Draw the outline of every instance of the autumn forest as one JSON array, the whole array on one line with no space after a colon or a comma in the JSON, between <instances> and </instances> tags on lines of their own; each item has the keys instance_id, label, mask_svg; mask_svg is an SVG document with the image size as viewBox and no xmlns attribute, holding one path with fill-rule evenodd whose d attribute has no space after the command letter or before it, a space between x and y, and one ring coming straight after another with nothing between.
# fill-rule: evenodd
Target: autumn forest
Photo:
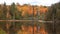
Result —
<instances>
[{"instance_id":1,"label":"autumn forest","mask_svg":"<svg viewBox=\"0 0 60 34\"><path fill-rule=\"evenodd\" d=\"M10 5L6 5L6 3L2 4L0 4L0 34L60 34L60 2L53 4L50 6L45 6L39 5L41 6L36 5L32 5L28 4L20 5L18 2L17 4L13 3Z\"/></svg>"}]
</instances>

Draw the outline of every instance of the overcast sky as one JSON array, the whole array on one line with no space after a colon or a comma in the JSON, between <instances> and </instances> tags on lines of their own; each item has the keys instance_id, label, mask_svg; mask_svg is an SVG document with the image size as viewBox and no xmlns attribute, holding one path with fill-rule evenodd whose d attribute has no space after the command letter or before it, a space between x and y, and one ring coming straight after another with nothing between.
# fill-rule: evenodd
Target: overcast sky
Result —
<instances>
[{"instance_id":1,"label":"overcast sky","mask_svg":"<svg viewBox=\"0 0 60 34\"><path fill-rule=\"evenodd\" d=\"M52 4L59 2L59 0L0 0L0 4L4 3L5 1L7 5L9 5L14 2L17 3L22 4L20 5L25 4L37 5L41 5L50 6Z\"/></svg>"}]
</instances>

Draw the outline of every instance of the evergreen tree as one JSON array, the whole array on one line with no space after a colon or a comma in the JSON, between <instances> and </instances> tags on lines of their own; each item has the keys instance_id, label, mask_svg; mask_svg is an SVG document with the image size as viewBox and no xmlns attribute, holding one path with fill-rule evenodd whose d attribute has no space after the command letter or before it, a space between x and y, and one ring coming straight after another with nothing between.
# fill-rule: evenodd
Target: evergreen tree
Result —
<instances>
[{"instance_id":1,"label":"evergreen tree","mask_svg":"<svg viewBox=\"0 0 60 34\"><path fill-rule=\"evenodd\" d=\"M12 3L10 9L11 18L14 19L15 19L15 15L16 9L15 3Z\"/></svg>"},{"instance_id":2,"label":"evergreen tree","mask_svg":"<svg viewBox=\"0 0 60 34\"><path fill-rule=\"evenodd\" d=\"M6 19L7 11L7 7L5 1L2 8L2 14L1 12L2 19Z\"/></svg>"}]
</instances>

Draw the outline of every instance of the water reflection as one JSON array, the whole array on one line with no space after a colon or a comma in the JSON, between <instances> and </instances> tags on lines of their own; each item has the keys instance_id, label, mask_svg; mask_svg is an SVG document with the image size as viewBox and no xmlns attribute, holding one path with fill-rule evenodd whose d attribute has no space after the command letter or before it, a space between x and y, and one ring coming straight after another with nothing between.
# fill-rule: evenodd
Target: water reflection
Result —
<instances>
[{"instance_id":1,"label":"water reflection","mask_svg":"<svg viewBox=\"0 0 60 34\"><path fill-rule=\"evenodd\" d=\"M36 22L35 20L34 24L32 24L33 22L26 21L28 22L24 21L26 22L22 21L24 22L8 22L10 23L6 22L0 22L0 28L4 30L4 32L5 30L7 34L34 34L32 33L37 34L52 34L53 30L52 23L46 23ZM1 27L2 26L4 27Z\"/></svg>"},{"instance_id":2,"label":"water reflection","mask_svg":"<svg viewBox=\"0 0 60 34\"><path fill-rule=\"evenodd\" d=\"M37 25L38 24L34 24L34 27L30 24L33 24L31 23L28 25L27 26L25 25L29 23L27 23L24 25L21 26L22 30L18 30L18 32L16 33L21 34L34 34L32 33L37 34L47 34L49 33L45 30L45 26L44 23L40 23ZM33 31L34 28L34 32Z\"/></svg>"}]
</instances>

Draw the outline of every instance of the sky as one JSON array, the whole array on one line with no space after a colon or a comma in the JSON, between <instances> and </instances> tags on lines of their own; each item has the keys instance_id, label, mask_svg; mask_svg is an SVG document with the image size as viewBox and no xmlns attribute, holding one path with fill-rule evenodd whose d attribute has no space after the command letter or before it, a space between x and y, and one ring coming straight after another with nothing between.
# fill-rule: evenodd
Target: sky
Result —
<instances>
[{"instance_id":1,"label":"sky","mask_svg":"<svg viewBox=\"0 0 60 34\"><path fill-rule=\"evenodd\" d=\"M7 5L9 5L14 2L14 3L18 3L22 5L25 4L37 5L39 5L50 6L50 5L55 3L60 2L60 0L0 0L0 4L3 4L5 1Z\"/></svg>"}]
</instances>

